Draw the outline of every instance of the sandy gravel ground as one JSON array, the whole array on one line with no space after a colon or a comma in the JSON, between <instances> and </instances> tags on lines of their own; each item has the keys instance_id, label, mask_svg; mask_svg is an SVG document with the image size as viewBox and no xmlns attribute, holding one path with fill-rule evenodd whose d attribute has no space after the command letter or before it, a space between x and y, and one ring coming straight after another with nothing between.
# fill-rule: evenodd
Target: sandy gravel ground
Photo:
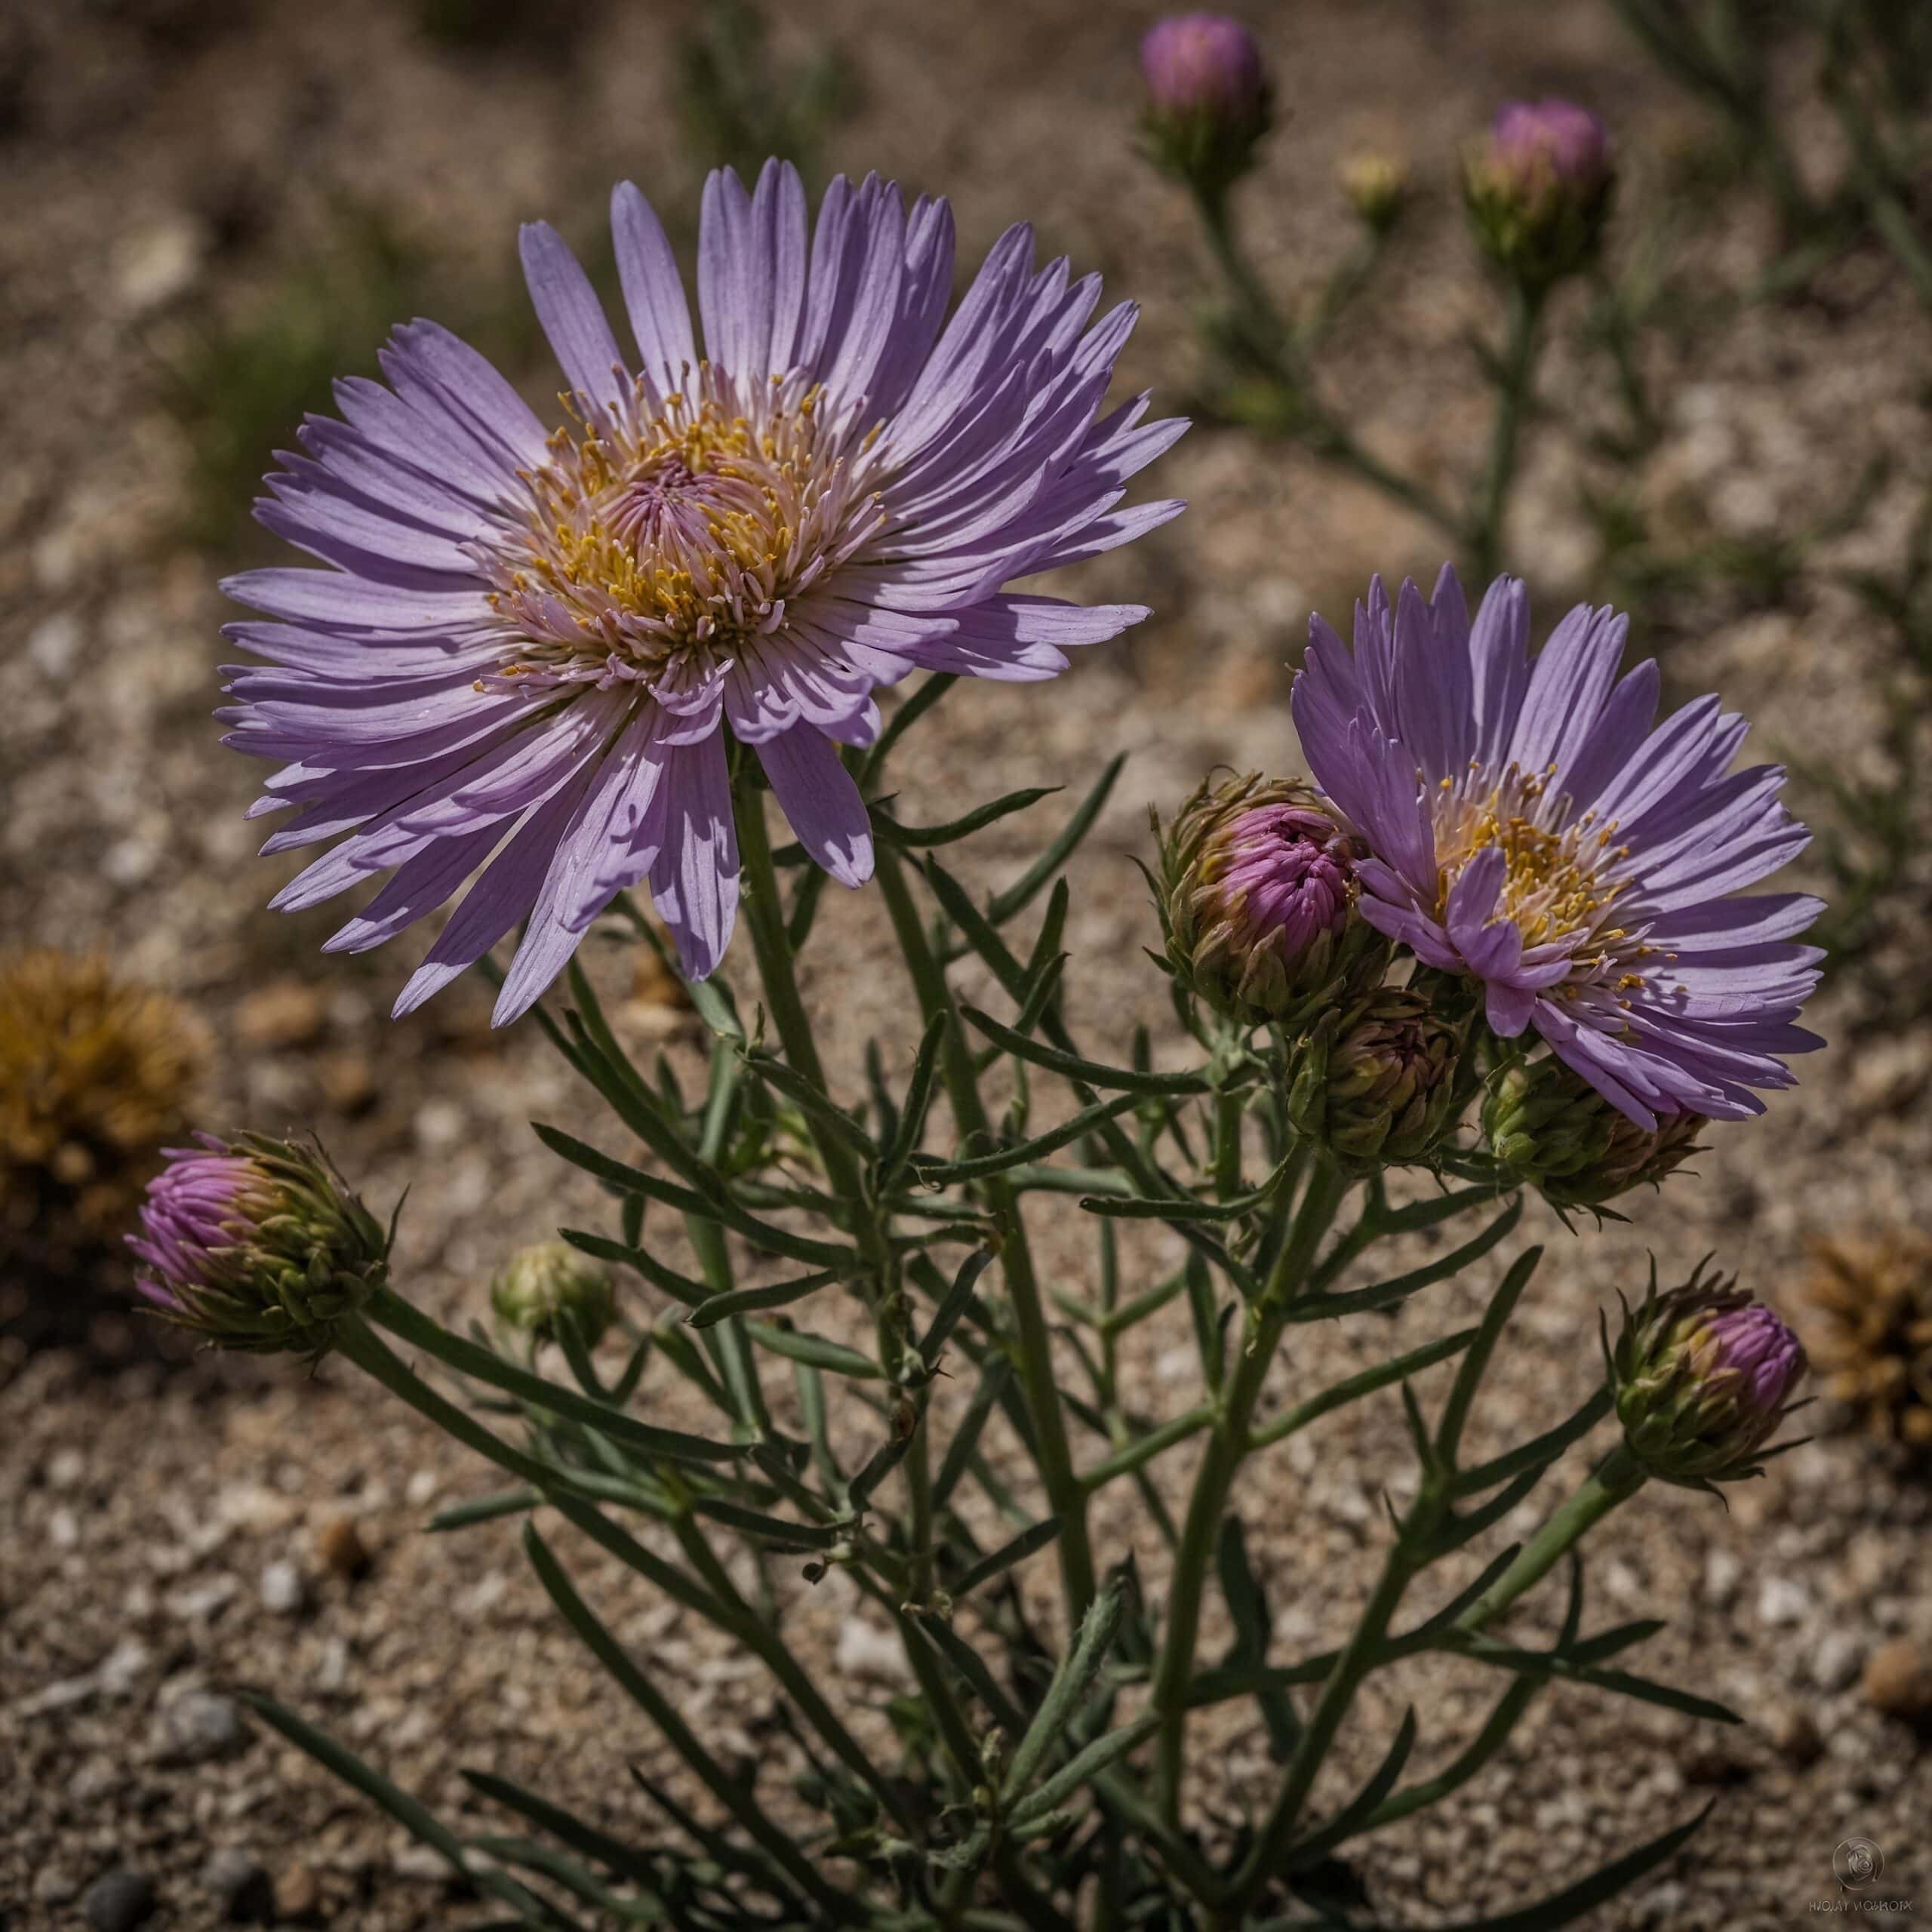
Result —
<instances>
[{"instance_id":1,"label":"sandy gravel ground","mask_svg":"<svg viewBox=\"0 0 1932 1932\"><path fill-rule=\"evenodd\" d=\"M475 1312L495 1262L563 1222L603 1225L607 1208L524 1124L596 1123L534 1029L495 1035L475 986L392 1027L383 1017L417 942L345 964L315 949L334 921L260 909L294 862L256 860L251 775L208 722L223 610L214 565L174 538L189 460L155 362L209 312L241 312L334 195L389 208L465 269L500 275L515 225L540 212L588 243L605 183L631 172L664 202L693 197L661 57L675 10L663 3L598 9L569 50L437 54L378 4L226 9L29 1L0 42L26 78L0 155L0 934L103 946L205 1017L220 1049L209 1119L314 1122L377 1202L411 1185L401 1276L411 1294L451 1315ZM128 1866L158 1888L162 1926L211 1925L211 1857L258 1863L287 1920L368 1931L463 1924L434 1860L274 1738L238 1721L228 1694L267 1686L455 1816L481 1817L458 1767L491 1769L632 1829L626 1761L669 1770L667 1755L545 1614L508 1528L429 1539L435 1507L492 1487L488 1475L340 1366L241 1365L155 1352L123 1323L97 1322L96 1346L8 1358L0 1388L0 1924L14 1932L78 1924L82 1890ZM1386 1922L1423 1927L1540 1896L1690 1813L1716 1809L1693 1848L1601 1918L1604 1925L1752 1928L1793 1924L1837 1897L1831 1854L1856 1833L1887 1857L1887 1887L1932 1910L1932 1774L1906 1726L1871 1708L1860 1687L1869 1657L1900 1638L1932 1647L1928 1490L1842 1438L1776 1464L1726 1512L1686 1494L1647 1498L1595 1540L1597 1615L1671 1620L1642 1666L1747 1716L1718 1734L1581 1690L1542 1699L1509 1749L1441 1810L1361 1846ZM1164 463L1159 485L1193 507L1156 538L1080 574L1082 594L1143 599L1158 616L1051 688L961 689L901 774L908 817L929 820L1024 783L1084 787L1117 749L1134 754L1114 801L1075 872L1070 1009L1097 1051L1145 1020L1174 1051L1159 983L1139 949L1153 930L1129 855L1143 850L1147 801L1173 801L1215 760L1291 768L1287 656L1312 604L1338 614L1373 569L1433 573L1427 533L1306 460L1231 434L1197 431ZM1180 404L1198 374L1189 317L1209 293L1179 198L1151 181L1129 140L1132 48L1149 10L1040 0L971 11L846 0L811 11L864 75L825 160L951 195L971 260L1010 218L1146 310L1123 371ZM1774 1296L1792 1291L1809 1235L1924 1218L1932 1041L1923 1029L1857 1029L1872 990L1840 986L1820 1003L1834 1044L1767 1121L1715 1136L1640 1225L1576 1239L1533 1206L1524 1231L1549 1244L1478 1429L1516 1440L1567 1413L1595 1371L1595 1309L1712 1249ZM1278 9L1270 31L1293 112L1246 205L1272 273L1331 263L1349 245L1331 171L1368 141L1404 147L1438 183L1497 98L1566 88L1604 109L1621 133L1641 211L1695 131L1596 4L1327 4ZM1873 263L1854 261L1811 303L1684 329L1654 350L1669 426L1639 482L1672 530L1738 536L1826 519L1882 452L1897 466L1865 530L1826 561L1884 564L1927 475L1922 392L1926 325ZM1721 589L1660 604L1638 649L1664 647L1680 689L1719 685L1758 721L1758 743L1868 770L1883 710L1879 648L1866 620L1814 571L1776 606ZM1334 358L1334 389L1377 446L1441 475L1473 460L1481 390L1463 338L1490 312L1439 186ZM1371 1401L1260 1463L1244 1506L1283 1655L1331 1642L1380 1558L1378 1486L1405 1462L1392 1401ZM776 1750L758 1673L573 1546L583 1583L727 1750ZM911 1031L879 906L841 900L816 945L807 993L825 1015L835 1081L852 1080L880 1011L902 1066ZM1544 629L1592 584L1590 527L1577 509L1592 460L1561 429L1539 429L1512 533ZM1446 1761L1491 1687L1441 1666L1377 1680L1338 1755L1336 1786L1378 1758L1404 1703L1423 1720L1416 1769ZM1312 1330L1277 1367L1274 1404L1480 1306L1495 1272L1479 1272L1389 1328ZM798 1589L800 1641L860 1700L896 1687L841 1581ZM1718 285L1742 283L1769 240L1749 196L1694 210L1677 243ZM1262 1787L1264 1746L1230 1710L1198 1728L1217 1814ZM1184 1333L1159 1325L1136 1338L1141 1401L1176 1413L1193 1398ZM630 995L629 961L592 953L623 1025L695 1064L688 1032ZM1165 1553L1118 1486L1096 1529L1109 1554L1137 1546L1158 1600ZM1544 392L1609 408L1564 307ZM1084 1229L1042 1208L1035 1223L1048 1266L1076 1285L1091 1268ZM970 848L976 883L1013 876L1029 855L1007 826ZM259 217L238 241L217 218L238 196ZM1164 1239L1139 1241L1137 1265L1158 1265Z\"/></svg>"}]
</instances>

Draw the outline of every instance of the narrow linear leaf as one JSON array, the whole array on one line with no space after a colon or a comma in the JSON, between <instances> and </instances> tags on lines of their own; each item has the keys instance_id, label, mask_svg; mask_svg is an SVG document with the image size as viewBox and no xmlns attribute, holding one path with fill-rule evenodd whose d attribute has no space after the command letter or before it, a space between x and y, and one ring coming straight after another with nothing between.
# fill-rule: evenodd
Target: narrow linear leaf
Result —
<instances>
[{"instance_id":1,"label":"narrow linear leaf","mask_svg":"<svg viewBox=\"0 0 1932 1932\"><path fill-rule=\"evenodd\" d=\"M876 802L869 808L874 830L894 844L908 848L931 848L956 842L1004 818L1026 810L1060 790L1060 787L1027 787L993 800L952 820L933 826L913 826L901 824Z\"/></svg>"},{"instance_id":2,"label":"narrow linear leaf","mask_svg":"<svg viewBox=\"0 0 1932 1932\"><path fill-rule=\"evenodd\" d=\"M1092 1062L1035 1041L997 1021L975 1007L961 1004L961 1014L977 1029L1006 1051L1066 1078L1110 1091L1124 1091L1148 1094L1183 1096L1202 1094L1212 1091L1209 1081L1200 1074L1161 1074L1118 1069Z\"/></svg>"},{"instance_id":3,"label":"narrow linear leaf","mask_svg":"<svg viewBox=\"0 0 1932 1932\"><path fill-rule=\"evenodd\" d=\"M1291 1847L1287 1856L1291 1870L1304 1869L1318 1863L1337 1846L1364 1828L1393 1789L1412 1752L1417 1735L1417 1720L1413 1706L1407 1710L1396 1736L1377 1768L1352 1801L1324 1826Z\"/></svg>"},{"instance_id":4,"label":"narrow linear leaf","mask_svg":"<svg viewBox=\"0 0 1932 1932\"><path fill-rule=\"evenodd\" d=\"M1432 1284L1457 1275L1506 1238L1512 1232L1522 1212L1522 1198L1519 1195L1476 1237L1440 1259L1404 1274L1358 1291L1304 1297L1291 1306L1287 1318L1296 1322L1318 1320L1391 1306Z\"/></svg>"},{"instance_id":5,"label":"narrow linear leaf","mask_svg":"<svg viewBox=\"0 0 1932 1932\"><path fill-rule=\"evenodd\" d=\"M1010 1804L1026 1791L1044 1758L1085 1698L1112 1647L1124 1611L1124 1592L1115 1582L1103 1590L1086 1612L1073 1645L1056 1670L1038 1712L1016 1749L1001 1789L1003 1798Z\"/></svg>"},{"instance_id":6,"label":"narrow linear leaf","mask_svg":"<svg viewBox=\"0 0 1932 1932\"><path fill-rule=\"evenodd\" d=\"M1054 879L1081 844L1106 804L1127 758L1124 752L1112 759L1063 829L1020 879L992 898L986 914L992 925L1003 925L1024 908L1047 883Z\"/></svg>"},{"instance_id":7,"label":"narrow linear leaf","mask_svg":"<svg viewBox=\"0 0 1932 1932\"><path fill-rule=\"evenodd\" d=\"M1047 1547L1059 1536L1061 1524L1055 1515L1036 1522L977 1563L949 1587L955 1598L964 1597L985 1583Z\"/></svg>"},{"instance_id":8,"label":"narrow linear leaf","mask_svg":"<svg viewBox=\"0 0 1932 1932\"><path fill-rule=\"evenodd\" d=\"M382 1290L370 1300L365 1312L397 1335L472 1379L555 1414L568 1417L648 1454L692 1462L729 1461L740 1452L732 1445L711 1442L705 1438L641 1423L620 1411L518 1367L483 1346L445 1330L392 1291Z\"/></svg>"},{"instance_id":9,"label":"narrow linear leaf","mask_svg":"<svg viewBox=\"0 0 1932 1932\"><path fill-rule=\"evenodd\" d=\"M839 1278L829 1271L822 1271L787 1281L728 1291L711 1296L685 1318L688 1325L700 1329L710 1327L734 1315L787 1306Z\"/></svg>"},{"instance_id":10,"label":"narrow linear leaf","mask_svg":"<svg viewBox=\"0 0 1932 1932\"><path fill-rule=\"evenodd\" d=\"M1690 1822L1648 1841L1577 1884L1534 1905L1494 1918L1464 1921L1444 1929L1444 1932L1551 1932L1574 1922L1629 1887L1634 1882L1676 1854L1703 1825L1712 1807L1709 1803Z\"/></svg>"},{"instance_id":11,"label":"narrow linear leaf","mask_svg":"<svg viewBox=\"0 0 1932 1932\"><path fill-rule=\"evenodd\" d=\"M1150 1709L1085 1746L1059 1770L1017 1801L1009 1816L1015 1827L1024 1826L1052 1811L1106 1767L1137 1746L1160 1726L1162 1714Z\"/></svg>"}]
</instances>

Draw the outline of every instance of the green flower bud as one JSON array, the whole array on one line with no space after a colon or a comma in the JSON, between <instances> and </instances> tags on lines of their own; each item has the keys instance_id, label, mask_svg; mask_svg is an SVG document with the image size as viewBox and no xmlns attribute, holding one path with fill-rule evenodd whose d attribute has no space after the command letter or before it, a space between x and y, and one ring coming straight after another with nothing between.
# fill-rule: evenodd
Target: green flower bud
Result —
<instances>
[{"instance_id":1,"label":"green flower bud","mask_svg":"<svg viewBox=\"0 0 1932 1932\"><path fill-rule=\"evenodd\" d=\"M528 1245L517 1251L493 1278L491 1291L492 1310L504 1328L528 1336L534 1343L555 1340L560 1321L568 1320L586 1348L594 1346L615 1318L615 1297L612 1273L602 1263L561 1239Z\"/></svg>"},{"instance_id":2,"label":"green flower bud","mask_svg":"<svg viewBox=\"0 0 1932 1932\"><path fill-rule=\"evenodd\" d=\"M1155 820L1160 844L1159 904L1169 961L1180 981L1216 1010L1251 1025L1272 1022L1293 1030L1378 985L1390 955L1389 943L1360 918L1355 869L1367 849L1338 824L1308 786L1252 774L1218 785L1204 780L1165 830Z\"/></svg>"},{"instance_id":3,"label":"green flower bud","mask_svg":"<svg viewBox=\"0 0 1932 1932\"><path fill-rule=\"evenodd\" d=\"M1650 1474L1678 1485L1701 1488L1759 1474L1762 1457L1795 1444L1763 1447L1794 1406L1786 1399L1807 1371L1805 1352L1786 1324L1726 1278L1700 1273L1678 1290L1659 1296L1654 1278L1645 1300L1634 1313L1626 1309L1623 1330L1614 1350L1604 1333L1610 1383L1631 1456Z\"/></svg>"},{"instance_id":4,"label":"green flower bud","mask_svg":"<svg viewBox=\"0 0 1932 1932\"><path fill-rule=\"evenodd\" d=\"M1461 1107L1457 1072L1464 1043L1462 1029L1441 1017L1426 996L1414 990L1383 988L1351 1013L1329 1012L1296 1050L1289 1069L1287 1109L1295 1128L1326 1147L1345 1167L1365 1169L1423 1161L1453 1128Z\"/></svg>"},{"instance_id":5,"label":"green flower bud","mask_svg":"<svg viewBox=\"0 0 1932 1932\"><path fill-rule=\"evenodd\" d=\"M1392 231L1407 205L1411 186L1408 165L1396 156L1379 152L1367 152L1351 158L1342 166L1339 176L1344 195L1364 225L1374 234L1383 236Z\"/></svg>"},{"instance_id":6,"label":"green flower bud","mask_svg":"<svg viewBox=\"0 0 1932 1932\"><path fill-rule=\"evenodd\" d=\"M1697 1136L1707 1123L1703 1116L1686 1113L1664 1118L1654 1131L1638 1125L1553 1055L1531 1061L1512 1060L1490 1077L1481 1108L1481 1124L1491 1152L1512 1181L1534 1186L1558 1209L1597 1209L1641 1184L1657 1185L1697 1149Z\"/></svg>"},{"instance_id":7,"label":"green flower bud","mask_svg":"<svg viewBox=\"0 0 1932 1932\"><path fill-rule=\"evenodd\" d=\"M174 1150L147 1191L140 1231L128 1244L143 1266L135 1286L163 1318L195 1331L219 1346L254 1352L294 1352L318 1358L334 1345L337 1330L386 1280L389 1235L364 1208L321 1150L247 1133L229 1142L200 1134L198 1148Z\"/></svg>"}]
</instances>

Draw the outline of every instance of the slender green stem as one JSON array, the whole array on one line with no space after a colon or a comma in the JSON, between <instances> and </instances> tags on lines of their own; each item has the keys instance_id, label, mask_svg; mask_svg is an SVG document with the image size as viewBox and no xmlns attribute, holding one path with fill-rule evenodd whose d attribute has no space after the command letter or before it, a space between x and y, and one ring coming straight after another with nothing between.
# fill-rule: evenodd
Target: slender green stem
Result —
<instances>
[{"instance_id":1,"label":"slender green stem","mask_svg":"<svg viewBox=\"0 0 1932 1932\"><path fill-rule=\"evenodd\" d=\"M1634 1495L1647 1479L1645 1472L1621 1442L1606 1455L1595 1471L1552 1515L1501 1577L1457 1620L1457 1629L1472 1633L1479 1631L1539 1581L1595 1522Z\"/></svg>"},{"instance_id":2,"label":"slender green stem","mask_svg":"<svg viewBox=\"0 0 1932 1932\"><path fill-rule=\"evenodd\" d=\"M1291 1841L1303 1804L1361 1683L1379 1661L1391 1620L1422 1561L1404 1535L1391 1549L1377 1586L1343 1651L1324 1680L1320 1698L1293 1751L1276 1799L1232 1882L1236 1897L1247 1899L1275 1869Z\"/></svg>"},{"instance_id":3,"label":"slender green stem","mask_svg":"<svg viewBox=\"0 0 1932 1932\"><path fill-rule=\"evenodd\" d=\"M734 804L743 884L742 900L763 983L767 1006L789 1063L821 1093L829 1094L826 1078L797 983L761 792L748 783L740 785ZM805 1118L833 1189L855 1207L860 1198L858 1172L852 1151L838 1136L808 1113Z\"/></svg>"},{"instance_id":4,"label":"slender green stem","mask_svg":"<svg viewBox=\"0 0 1932 1932\"><path fill-rule=\"evenodd\" d=\"M1215 1113L1215 1168L1217 1196L1224 1202L1237 1198L1241 1192L1241 1137L1244 1112L1244 1095L1223 1091L1217 1097Z\"/></svg>"},{"instance_id":5,"label":"slender green stem","mask_svg":"<svg viewBox=\"0 0 1932 1932\"><path fill-rule=\"evenodd\" d=\"M1071 1622L1075 1626L1096 1596L1097 1580L1088 1526L1087 1497L1073 1466L1053 1361L1050 1333L1018 1200L1005 1175L993 1175L979 1183L996 1229L1002 1269L1018 1333L1021 1375L1029 1415L1033 1426L1049 1506L1060 1521L1057 1549ZM881 840L875 850L876 876L925 1018L947 1014L941 1069L961 1142L991 1133L971 1048L941 968L930 945L896 851Z\"/></svg>"},{"instance_id":6,"label":"slender green stem","mask_svg":"<svg viewBox=\"0 0 1932 1932\"><path fill-rule=\"evenodd\" d=\"M1243 347L1285 380L1288 374L1284 354L1288 340L1287 328L1235 236L1229 187L1195 188L1195 201L1209 243L1235 301L1235 319Z\"/></svg>"},{"instance_id":7,"label":"slender green stem","mask_svg":"<svg viewBox=\"0 0 1932 1932\"><path fill-rule=\"evenodd\" d=\"M912 1834L917 1827L897 1792L828 1703L779 1634L745 1600L709 1543L688 1505L672 1521L673 1531L693 1567L732 1615L722 1625L762 1660L838 1758L869 1789L902 1831Z\"/></svg>"},{"instance_id":8,"label":"slender green stem","mask_svg":"<svg viewBox=\"0 0 1932 1932\"><path fill-rule=\"evenodd\" d=\"M1527 414L1540 340L1539 325L1545 292L1517 280L1509 286L1507 338L1498 377L1489 460L1468 537L1477 586L1486 585L1495 575L1500 561L1509 495L1515 475L1521 429Z\"/></svg>"},{"instance_id":9,"label":"slender green stem","mask_svg":"<svg viewBox=\"0 0 1932 1932\"><path fill-rule=\"evenodd\" d=\"M1170 1825L1179 1820L1189 1699L1204 1595L1226 1503L1240 1466L1250 1453L1253 1414L1296 1294L1306 1281L1315 1251L1348 1186L1331 1161L1322 1158L1316 1164L1256 1307L1252 1331L1222 1395L1220 1418L1202 1454L1175 1560L1162 1646L1150 1687L1150 1703L1164 1719L1156 1744L1156 1801Z\"/></svg>"}]
</instances>

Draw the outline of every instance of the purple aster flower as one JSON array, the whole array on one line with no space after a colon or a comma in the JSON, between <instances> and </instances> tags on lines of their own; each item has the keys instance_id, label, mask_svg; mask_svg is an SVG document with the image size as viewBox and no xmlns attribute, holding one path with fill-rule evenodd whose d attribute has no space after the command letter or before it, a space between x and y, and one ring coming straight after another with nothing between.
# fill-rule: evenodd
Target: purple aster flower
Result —
<instances>
[{"instance_id":1,"label":"purple aster flower","mask_svg":"<svg viewBox=\"0 0 1932 1932\"><path fill-rule=\"evenodd\" d=\"M1066 666L1065 648L1112 638L1146 612L1004 592L1008 583L1124 543L1177 513L1178 502L1121 508L1125 481L1177 439L1183 421L1144 422L1146 395L1100 413L1136 311L1122 304L1090 325L1099 279L1034 263L1030 228L1006 232L948 321L954 240L949 207L877 180L831 184L811 232L797 171L771 162L750 195L729 171L711 176L703 198L697 286L703 358L664 229L635 186L613 194L615 254L636 354L622 349L580 265L547 224L523 229L521 255L535 309L571 387L549 429L480 355L430 321L399 328L380 358L386 380L338 383L341 420L309 417L259 518L330 568L251 571L225 588L272 622L235 623L227 634L271 664L231 671L230 745L281 764L253 812L298 808L265 851L340 839L273 902L305 909L387 871L389 881L327 946L365 950L429 915L482 869L396 1004L411 1011L528 919L495 1017L511 1020L539 997L616 893L645 881L693 977L716 967L735 921L738 865L724 734L752 746L796 835L816 861L848 886L870 876L868 814L837 748L870 743L880 724L872 693L917 667L1007 680L1044 679Z\"/></svg>"},{"instance_id":2,"label":"purple aster flower","mask_svg":"<svg viewBox=\"0 0 1932 1932\"><path fill-rule=\"evenodd\" d=\"M1576 608L1531 662L1527 595L1520 580L1499 577L1471 625L1459 580L1445 566L1431 602L1406 582L1392 610L1379 578L1356 614L1353 654L1318 616L1293 694L1294 719L1315 779L1373 851L1358 870L1363 917L1432 967L1484 982L1489 1024L1506 1038L1534 1027L1564 1063L1640 1126L1682 1112L1733 1118L1763 1111L1752 1088L1783 1088L1795 1079L1780 1057L1822 1044L1795 1023L1822 955L1791 942L1823 909L1819 900L1793 894L1734 897L1795 856L1809 835L1778 803L1781 768L1730 769L1747 727L1707 696L1655 724L1660 673L1654 660L1618 677L1628 620L1607 608Z\"/></svg>"}]
</instances>

